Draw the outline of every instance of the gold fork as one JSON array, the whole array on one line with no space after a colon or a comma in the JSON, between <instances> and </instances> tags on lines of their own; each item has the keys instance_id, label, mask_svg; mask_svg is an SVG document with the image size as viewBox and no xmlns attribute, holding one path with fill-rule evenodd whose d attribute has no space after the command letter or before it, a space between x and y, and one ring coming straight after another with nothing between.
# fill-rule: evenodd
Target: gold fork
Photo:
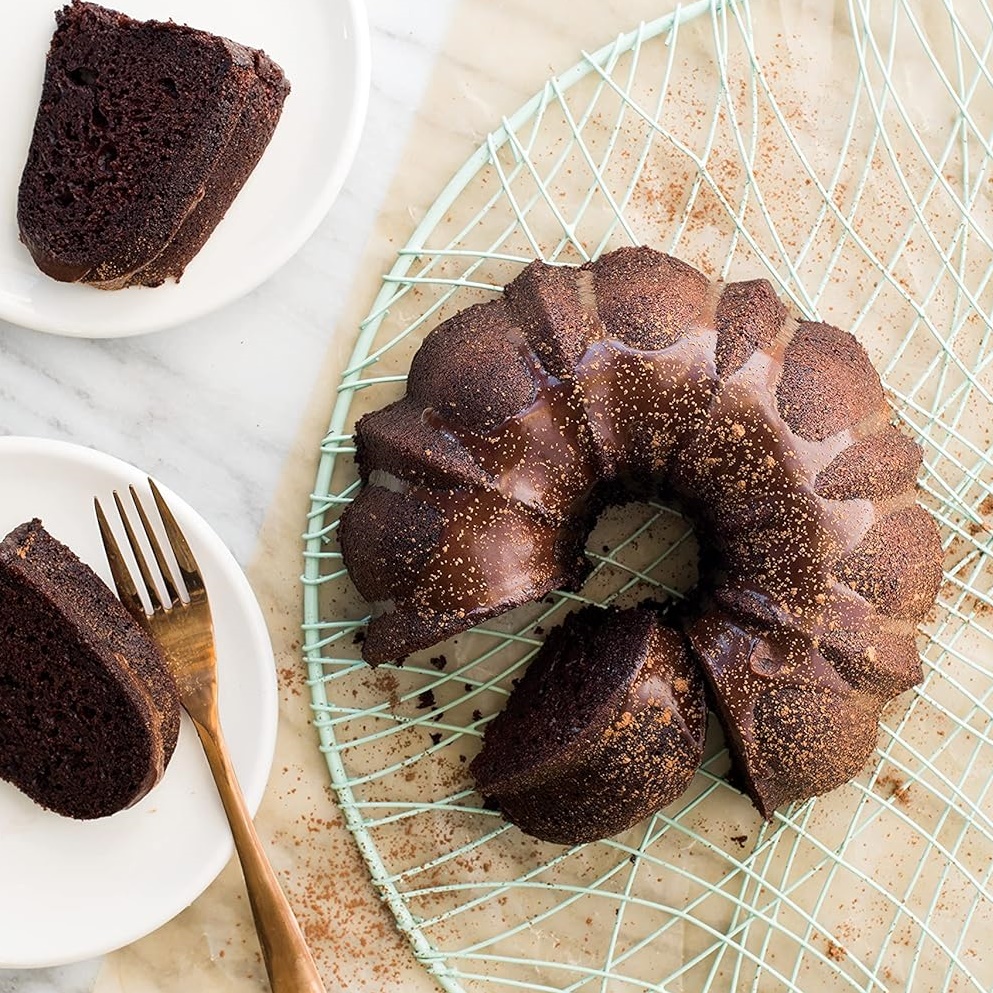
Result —
<instances>
[{"instance_id":1,"label":"gold fork","mask_svg":"<svg viewBox=\"0 0 993 993\"><path fill-rule=\"evenodd\" d=\"M190 547L155 483L149 478L151 493L187 593L184 599L134 486L129 491L160 575L168 602L163 602L118 492L113 492L115 503L152 609L147 613L135 583L98 500L94 502L99 528L116 588L122 603L158 644L177 683L181 703L198 732L232 831L273 993L326 993L316 965L256 833L223 738L218 715L215 648L211 611L201 573Z\"/></svg>"}]
</instances>

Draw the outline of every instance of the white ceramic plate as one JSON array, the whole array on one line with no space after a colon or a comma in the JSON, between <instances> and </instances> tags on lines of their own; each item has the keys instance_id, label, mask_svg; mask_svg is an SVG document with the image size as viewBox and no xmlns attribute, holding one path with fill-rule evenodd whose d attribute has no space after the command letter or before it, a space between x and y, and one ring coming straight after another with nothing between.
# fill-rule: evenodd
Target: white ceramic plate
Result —
<instances>
[{"instance_id":1,"label":"white ceramic plate","mask_svg":"<svg viewBox=\"0 0 993 993\"><path fill-rule=\"evenodd\" d=\"M62 964L98 955L131 942L171 919L205 889L230 858L233 848L230 832L192 725L184 714L178 746L162 781L138 804L111 817L87 822L74 821L41 809L3 780L0 787L0 967L34 967ZM249 584L229 551L199 515L178 497L162 489L200 564L211 600L218 651L220 715L238 775L253 813L261 800L272 761L277 723L277 695L273 654L264 620ZM57 442L9 437L0 439L0 536L35 515L109 583L110 579L94 516L92 498L99 495L106 509L112 493L133 483L147 496L146 474L126 463L92 450Z\"/></svg>"},{"instance_id":2,"label":"white ceramic plate","mask_svg":"<svg viewBox=\"0 0 993 993\"><path fill-rule=\"evenodd\" d=\"M59 283L41 274L19 241L16 214L17 189L30 142L56 10L65 0L19 0L4 5L5 27L0 36L0 89L5 95L3 153L0 157L0 318L30 328L75 336L116 337L162 329L193 319L238 298L264 281L300 248L326 214L341 187L356 150L367 105L369 81L368 25L362 0L107 0L104 4L141 19L176 20L264 50L281 65L293 86L276 131L258 166L203 249L189 265L179 284L105 292L86 286Z\"/></svg>"}]
</instances>

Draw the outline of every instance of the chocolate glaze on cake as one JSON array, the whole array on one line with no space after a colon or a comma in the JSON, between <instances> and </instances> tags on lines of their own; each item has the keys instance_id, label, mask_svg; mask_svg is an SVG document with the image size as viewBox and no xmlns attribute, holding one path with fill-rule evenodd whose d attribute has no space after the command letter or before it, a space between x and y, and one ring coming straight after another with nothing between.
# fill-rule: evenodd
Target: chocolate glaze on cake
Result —
<instances>
[{"instance_id":1,"label":"chocolate glaze on cake","mask_svg":"<svg viewBox=\"0 0 993 993\"><path fill-rule=\"evenodd\" d=\"M569 616L563 624L551 631L501 713L487 726L483 748L470 767L480 793L497 802L506 817L526 832L542 840L563 844L579 844L619 833L676 799L687 787L701 761L706 728L703 681L679 632L660 623L656 610L643 606L624 610L587 607Z\"/></svg>"},{"instance_id":2,"label":"chocolate glaze on cake","mask_svg":"<svg viewBox=\"0 0 993 993\"><path fill-rule=\"evenodd\" d=\"M175 747L179 729L180 713L176 687L156 646L97 575L34 520L17 527L0 544L0 775L41 805L69 817L88 819L110 815L137 802L159 781Z\"/></svg>"},{"instance_id":3,"label":"chocolate glaze on cake","mask_svg":"<svg viewBox=\"0 0 993 993\"><path fill-rule=\"evenodd\" d=\"M57 27L49 51L39 111L19 191L18 216L21 237L40 269L57 280L86 282L107 290L137 285L155 286L179 276L219 222L259 160L277 124L289 86L279 67L262 52L173 22L139 21L97 5L76 0L56 14Z\"/></svg>"},{"instance_id":4,"label":"chocolate glaze on cake","mask_svg":"<svg viewBox=\"0 0 993 993\"><path fill-rule=\"evenodd\" d=\"M694 521L703 551L700 596L682 621L727 734L740 777L762 814L841 785L862 767L873 749L880 707L921 678L913 632L933 603L941 580L942 552L934 522L914 501L921 450L892 427L880 381L860 343L843 330L790 317L766 281L714 284L685 263L645 247L621 249L579 267L531 263L507 288L502 299L468 308L430 333L412 363L406 398L359 421L356 444L364 487L340 520L344 562L373 608L363 656L374 665L429 645L558 587L576 590L588 571L582 547L602 507L654 493L679 500Z\"/></svg>"}]
</instances>

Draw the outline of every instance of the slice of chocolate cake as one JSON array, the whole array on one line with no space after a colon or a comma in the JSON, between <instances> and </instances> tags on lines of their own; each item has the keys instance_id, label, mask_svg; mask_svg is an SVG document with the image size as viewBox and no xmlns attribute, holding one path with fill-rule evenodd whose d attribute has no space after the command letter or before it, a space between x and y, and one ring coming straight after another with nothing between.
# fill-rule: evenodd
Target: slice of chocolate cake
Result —
<instances>
[{"instance_id":1,"label":"slice of chocolate cake","mask_svg":"<svg viewBox=\"0 0 993 993\"><path fill-rule=\"evenodd\" d=\"M101 579L70 550L46 532L37 519L18 526L0 544L0 778L6 779L42 806L73 818L88 819L110 815L140 800L160 780L177 742L180 714L176 687L159 650Z\"/></svg>"},{"instance_id":2,"label":"slice of chocolate cake","mask_svg":"<svg viewBox=\"0 0 993 993\"><path fill-rule=\"evenodd\" d=\"M487 728L483 748L470 767L480 793L497 803L508 820L540 840L577 845L617 834L676 799L686 790L701 760L706 729L706 709L702 679L690 660L683 635L661 622L657 610L645 605L626 610L584 607L551 632L502 711Z\"/></svg>"},{"instance_id":3,"label":"slice of chocolate cake","mask_svg":"<svg viewBox=\"0 0 993 993\"><path fill-rule=\"evenodd\" d=\"M75 0L56 14L57 27L49 50L39 110L18 196L18 217L21 239L42 271L60 281L88 283L107 290L134 285L155 286L179 276L219 222L259 160L276 127L289 86L279 66L262 52L173 22L139 21L97 5Z\"/></svg>"}]
</instances>

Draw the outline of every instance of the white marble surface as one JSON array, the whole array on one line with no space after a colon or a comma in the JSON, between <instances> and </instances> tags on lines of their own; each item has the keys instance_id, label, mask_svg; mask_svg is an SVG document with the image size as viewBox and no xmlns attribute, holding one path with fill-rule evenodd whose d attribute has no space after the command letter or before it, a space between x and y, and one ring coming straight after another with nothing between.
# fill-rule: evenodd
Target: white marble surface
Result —
<instances>
[{"instance_id":1,"label":"white marble surface","mask_svg":"<svg viewBox=\"0 0 993 993\"><path fill-rule=\"evenodd\" d=\"M253 555L259 530L345 300L428 79L456 0L411 4L398 0L372 0L369 6L372 48L372 85L367 122L351 175L328 217L304 248L272 279L239 302L186 326L139 338L92 341L53 337L0 323L0 434L30 435L66 440L99 448L138 465L163 480L197 507L244 564ZM52 970L0 971L0 993L87 993L100 964L89 962ZM306 493L299 494L302 531Z\"/></svg>"}]
</instances>

